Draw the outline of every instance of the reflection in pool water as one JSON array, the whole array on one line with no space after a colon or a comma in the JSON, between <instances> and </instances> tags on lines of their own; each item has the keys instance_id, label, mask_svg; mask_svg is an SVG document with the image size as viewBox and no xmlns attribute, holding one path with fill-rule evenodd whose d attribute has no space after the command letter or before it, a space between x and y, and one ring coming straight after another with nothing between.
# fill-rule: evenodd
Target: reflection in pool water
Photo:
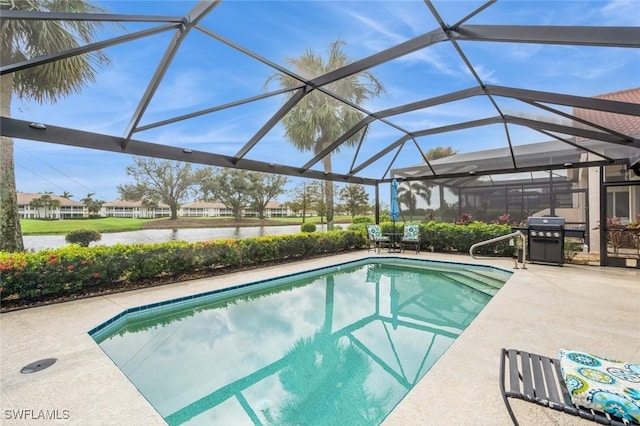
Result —
<instances>
[{"instance_id":1,"label":"reflection in pool water","mask_svg":"<svg viewBox=\"0 0 640 426\"><path fill-rule=\"evenodd\" d=\"M429 369L481 310L509 276L510 272L484 267L393 258L375 258L304 273L128 311L91 331L95 340L169 424L236 424L378 425Z\"/></svg>"}]
</instances>

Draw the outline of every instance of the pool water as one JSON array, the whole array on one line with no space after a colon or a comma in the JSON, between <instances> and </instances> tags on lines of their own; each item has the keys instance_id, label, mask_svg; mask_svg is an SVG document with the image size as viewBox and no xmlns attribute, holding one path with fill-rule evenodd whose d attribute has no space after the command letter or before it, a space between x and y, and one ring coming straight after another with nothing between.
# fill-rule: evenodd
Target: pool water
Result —
<instances>
[{"instance_id":1,"label":"pool water","mask_svg":"<svg viewBox=\"0 0 640 426\"><path fill-rule=\"evenodd\" d=\"M89 332L105 352L169 424L270 425L378 425L416 384L483 308L512 273L495 268L451 263L393 258L374 258L334 266L191 297L130 309Z\"/></svg>"}]
</instances>

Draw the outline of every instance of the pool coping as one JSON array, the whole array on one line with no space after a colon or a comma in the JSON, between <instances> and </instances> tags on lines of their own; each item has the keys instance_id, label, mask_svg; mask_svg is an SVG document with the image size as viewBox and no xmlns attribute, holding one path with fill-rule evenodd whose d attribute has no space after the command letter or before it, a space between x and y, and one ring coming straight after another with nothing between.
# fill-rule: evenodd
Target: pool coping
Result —
<instances>
[{"instance_id":1,"label":"pool coping","mask_svg":"<svg viewBox=\"0 0 640 426\"><path fill-rule=\"evenodd\" d=\"M552 356L561 347L595 351L617 358L638 362L640 358L640 335L637 331L637 302L640 298L640 271L635 270L572 265L562 267L531 264L524 270L518 270L429 372L385 420L383 425L432 424L512 424L501 400L497 383L500 347L515 347ZM2 417L7 424L48 424L36 415L59 416L49 423L90 425L95 424L166 424L159 415L96 344L87 332L100 323L129 308L280 276L305 269L322 267L379 255L362 251L181 283L0 314L0 381ZM529 404L513 407L517 417L525 423L561 424L567 416ZM510 270L513 264L512 260L476 260L464 255L456 256L432 253L398 255L402 257L490 265ZM18 370L32 361L50 357L59 358L53 367L27 376ZM460 410L454 402L462 398L465 408ZM31 413L29 419L14 419L20 414Z\"/></svg>"},{"instance_id":2,"label":"pool coping","mask_svg":"<svg viewBox=\"0 0 640 426\"><path fill-rule=\"evenodd\" d=\"M406 257L396 256L369 256L364 258L342 262L315 268L308 269L302 272L295 272L251 282L204 292L151 303L125 309L121 312L89 330L88 334L96 340L96 336L115 323L132 314L141 313L152 309L170 305L177 306L183 302L190 302L216 295L223 293L236 292L251 288L259 289L261 286L266 285L274 286L279 285L279 281L283 281L292 278L299 278L304 276L317 274L327 270L344 267L358 266L362 264L370 263L372 259L382 260L395 259L408 260L407 264L412 263L412 267L417 262L432 265L437 264L448 265L453 264L457 265L470 266L479 269L487 269L503 271L511 274L511 272L499 267L488 265L482 265L464 262L441 261L430 259L411 259Z\"/></svg>"}]
</instances>

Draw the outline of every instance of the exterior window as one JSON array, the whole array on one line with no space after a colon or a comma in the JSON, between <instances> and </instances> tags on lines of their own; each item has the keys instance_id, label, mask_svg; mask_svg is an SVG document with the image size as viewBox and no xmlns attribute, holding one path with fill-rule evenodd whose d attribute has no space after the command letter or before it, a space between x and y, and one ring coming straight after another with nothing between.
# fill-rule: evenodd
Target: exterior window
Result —
<instances>
[{"instance_id":1,"label":"exterior window","mask_svg":"<svg viewBox=\"0 0 640 426\"><path fill-rule=\"evenodd\" d=\"M628 224L630 218L629 187L614 187L607 189L607 216L620 218L621 224Z\"/></svg>"}]
</instances>

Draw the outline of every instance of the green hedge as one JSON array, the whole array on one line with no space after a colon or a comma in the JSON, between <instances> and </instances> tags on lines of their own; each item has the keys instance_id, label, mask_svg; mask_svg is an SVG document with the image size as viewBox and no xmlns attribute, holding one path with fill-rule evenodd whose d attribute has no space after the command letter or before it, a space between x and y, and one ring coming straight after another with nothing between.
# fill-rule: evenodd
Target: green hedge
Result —
<instances>
[{"instance_id":1,"label":"green hedge","mask_svg":"<svg viewBox=\"0 0 640 426\"><path fill-rule=\"evenodd\" d=\"M366 223L349 225L349 230L318 233L306 233L188 243L180 241L163 243L86 247L71 245L60 249L15 253L0 252L0 296L1 300L16 299L26 302L50 300L57 297L90 292L101 288L201 271L210 272L220 268L240 268L291 259L299 259L366 247ZM421 251L453 252L468 253L471 244L510 233L510 226L476 222L466 225L430 222L420 223ZM506 241L481 247L477 251L477 255L514 256L514 249ZM393 222L385 222L380 225L384 233L393 232ZM395 222L395 232L402 232L403 222Z\"/></svg>"},{"instance_id":2,"label":"green hedge","mask_svg":"<svg viewBox=\"0 0 640 426\"><path fill-rule=\"evenodd\" d=\"M511 233L511 225L492 224L488 224L480 222L473 222L467 225L459 225L448 223L444 223L428 222L430 223L420 225L421 243L422 249L432 247L434 251L441 252L455 252L468 253L473 244ZM513 256L514 248L509 246L508 240L479 247L475 252L479 255L502 256Z\"/></svg>"},{"instance_id":3,"label":"green hedge","mask_svg":"<svg viewBox=\"0 0 640 426\"><path fill-rule=\"evenodd\" d=\"M219 240L191 243L178 241L165 243L87 247L72 245L59 249L16 253L0 252L0 296L4 301L8 298L30 301L41 301L67 295L88 292L98 288L147 280L197 271L212 271L219 268L238 268L289 259L297 259L324 254L336 253L364 247L366 242L365 236L362 232L334 231L323 233L312 233L258 237L235 240Z\"/></svg>"},{"instance_id":4,"label":"green hedge","mask_svg":"<svg viewBox=\"0 0 640 426\"><path fill-rule=\"evenodd\" d=\"M421 242L421 251L449 252L468 253L472 244L511 233L511 225L493 224L488 224L476 221L466 225L459 225L451 223L444 223L431 221L426 223L419 223ZM480 247L474 252L479 255L500 256L513 256L514 248L509 246L509 241L505 241ZM395 232L393 222L384 222L380 224L383 233L403 232L404 222L395 222ZM366 224L351 224L348 229L355 231L360 231L366 234Z\"/></svg>"}]
</instances>

